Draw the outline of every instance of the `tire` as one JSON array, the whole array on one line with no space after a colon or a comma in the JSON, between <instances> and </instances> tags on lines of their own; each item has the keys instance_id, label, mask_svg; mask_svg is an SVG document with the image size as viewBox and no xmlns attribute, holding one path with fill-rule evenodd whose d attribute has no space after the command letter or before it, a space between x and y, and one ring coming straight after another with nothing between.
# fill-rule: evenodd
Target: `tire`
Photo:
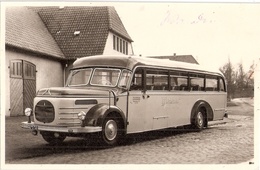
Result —
<instances>
[{"instance_id":1,"label":"tire","mask_svg":"<svg viewBox=\"0 0 260 170\"><path fill-rule=\"evenodd\" d=\"M44 140L50 144L54 145L61 144L65 139L66 137L67 136L61 133L59 133L59 136L55 136L54 132L41 132L41 134Z\"/></svg>"},{"instance_id":2,"label":"tire","mask_svg":"<svg viewBox=\"0 0 260 170\"><path fill-rule=\"evenodd\" d=\"M122 127L119 119L115 117L109 116L107 117L106 117L104 121L102 126L101 139L101 143L105 145L106 146L113 146L117 145L122 135L122 131L121 127Z\"/></svg>"},{"instance_id":3,"label":"tire","mask_svg":"<svg viewBox=\"0 0 260 170\"><path fill-rule=\"evenodd\" d=\"M201 108L199 108L196 112L194 116L194 120L192 125L193 129L198 130L196 131L200 131L205 127L206 123L206 118L205 114L206 115L205 111Z\"/></svg>"}]
</instances>

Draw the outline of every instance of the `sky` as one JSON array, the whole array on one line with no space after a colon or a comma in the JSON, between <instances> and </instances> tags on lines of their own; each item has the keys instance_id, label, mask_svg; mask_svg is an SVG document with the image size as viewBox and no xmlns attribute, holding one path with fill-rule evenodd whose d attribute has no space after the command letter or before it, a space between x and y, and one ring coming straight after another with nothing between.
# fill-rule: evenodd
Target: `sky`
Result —
<instances>
[{"instance_id":1,"label":"sky","mask_svg":"<svg viewBox=\"0 0 260 170\"><path fill-rule=\"evenodd\" d=\"M252 64L258 62L260 57L260 4L250 3L186 3L166 2L162 3L156 2L130 2L132 3L120 2L106 3L90 3L90 5L107 5L115 7L126 29L133 40L133 48L136 55L148 56L173 55L192 55L197 59L200 64L206 67L213 67L217 69L221 67L230 60L235 68L239 63L243 63L244 69L246 72Z\"/></svg>"},{"instance_id":2,"label":"sky","mask_svg":"<svg viewBox=\"0 0 260 170\"><path fill-rule=\"evenodd\" d=\"M243 63L245 71L249 69L250 65L259 61L260 55L260 4L244 3L138 3L120 3L114 5L127 31L134 41L133 46L135 54L144 56L167 55L172 55L176 52L176 55L193 55L202 66L219 68L228 62L228 58L236 67L239 63Z\"/></svg>"},{"instance_id":3,"label":"sky","mask_svg":"<svg viewBox=\"0 0 260 170\"><path fill-rule=\"evenodd\" d=\"M258 62L260 57L260 3L190 3L181 3L166 1L164 3L154 2L136 2L82 2L66 3L62 2L50 3L15 3L15 5L36 5L67 6L71 5L78 6L78 5L85 6L114 6L126 29L130 36L135 41L132 43L135 55L150 56L173 55L192 55L202 65L206 67L213 67L217 69L221 67L230 60L235 68L239 63L243 63L244 69L246 72L252 64Z\"/></svg>"}]
</instances>

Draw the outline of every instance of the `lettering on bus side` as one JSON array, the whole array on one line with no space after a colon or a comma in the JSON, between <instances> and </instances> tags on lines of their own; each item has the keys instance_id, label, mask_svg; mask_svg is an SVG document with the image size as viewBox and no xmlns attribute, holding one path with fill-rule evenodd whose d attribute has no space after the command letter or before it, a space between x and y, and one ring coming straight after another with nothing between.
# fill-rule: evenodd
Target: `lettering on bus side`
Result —
<instances>
[{"instance_id":1,"label":"lettering on bus side","mask_svg":"<svg viewBox=\"0 0 260 170\"><path fill-rule=\"evenodd\" d=\"M141 98L142 97L133 97L132 102L132 104L138 104L140 102Z\"/></svg>"},{"instance_id":2,"label":"lettering on bus side","mask_svg":"<svg viewBox=\"0 0 260 170\"><path fill-rule=\"evenodd\" d=\"M178 104L178 100L174 98L166 97L162 97L161 107L162 106L171 105L175 104Z\"/></svg>"}]
</instances>

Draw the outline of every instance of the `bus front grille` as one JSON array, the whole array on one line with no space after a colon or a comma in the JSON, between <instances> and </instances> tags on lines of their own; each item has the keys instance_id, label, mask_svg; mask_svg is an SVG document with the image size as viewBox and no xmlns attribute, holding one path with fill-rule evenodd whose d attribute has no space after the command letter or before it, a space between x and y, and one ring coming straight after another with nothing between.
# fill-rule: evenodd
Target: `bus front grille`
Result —
<instances>
[{"instance_id":1,"label":"bus front grille","mask_svg":"<svg viewBox=\"0 0 260 170\"><path fill-rule=\"evenodd\" d=\"M75 112L71 111L74 110L69 108L63 109L65 108L60 108L60 112L58 116L57 125L64 126L69 126L67 127L75 126L79 126L81 125L81 121L79 120L77 115L78 115L79 112Z\"/></svg>"},{"instance_id":2,"label":"bus front grille","mask_svg":"<svg viewBox=\"0 0 260 170\"><path fill-rule=\"evenodd\" d=\"M54 108L51 102L50 102L46 100L42 100L38 102L35 107L35 118L40 122L46 123L50 123L54 121L55 117L55 113Z\"/></svg>"}]
</instances>

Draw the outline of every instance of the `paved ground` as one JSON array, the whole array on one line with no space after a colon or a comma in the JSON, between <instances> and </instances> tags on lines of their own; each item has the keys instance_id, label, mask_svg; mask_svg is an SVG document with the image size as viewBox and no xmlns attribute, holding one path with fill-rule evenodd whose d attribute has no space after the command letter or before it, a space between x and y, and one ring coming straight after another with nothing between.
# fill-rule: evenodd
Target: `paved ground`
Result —
<instances>
[{"instance_id":1,"label":"paved ground","mask_svg":"<svg viewBox=\"0 0 260 170\"><path fill-rule=\"evenodd\" d=\"M33 136L26 130L19 128L19 123L27 118L24 117L6 118L6 156L5 154L6 164L237 164L244 163L249 164L249 161L253 161L254 155L254 124L253 103L251 99L242 99L233 101L229 108L228 108L230 115L222 121L211 122L209 128L199 132L184 132L179 129L175 129L171 131L161 132L152 132L131 136L135 138L135 141L129 144L105 149L92 143L87 145L85 140L74 138L69 138L65 140L64 144L54 147L49 145L39 136Z\"/></svg>"}]
</instances>

